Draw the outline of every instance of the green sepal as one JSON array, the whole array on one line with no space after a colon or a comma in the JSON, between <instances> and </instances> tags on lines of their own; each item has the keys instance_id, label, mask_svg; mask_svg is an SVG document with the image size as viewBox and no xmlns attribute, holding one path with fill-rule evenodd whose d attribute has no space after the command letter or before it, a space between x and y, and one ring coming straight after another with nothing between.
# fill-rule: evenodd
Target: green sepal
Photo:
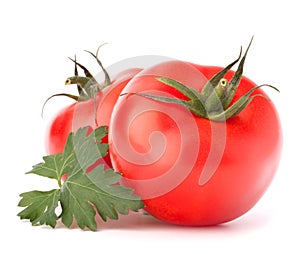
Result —
<instances>
[{"instance_id":1,"label":"green sepal","mask_svg":"<svg viewBox=\"0 0 300 254\"><path fill-rule=\"evenodd\" d=\"M174 88L179 91L188 98L193 101L199 100L203 100L202 95L199 96L199 92L194 89L183 84L175 80L169 78L163 77L158 77L155 79L169 86Z\"/></svg>"},{"instance_id":2,"label":"green sepal","mask_svg":"<svg viewBox=\"0 0 300 254\"><path fill-rule=\"evenodd\" d=\"M128 94L137 95L150 99L157 101L166 103L175 104L181 105L185 107L192 112L197 115L201 115L202 117L203 112L201 112L197 109L199 108L194 106L196 105L190 100L188 101L175 98L160 96L143 93L137 92L135 93L124 93L120 95L122 96ZM203 116L205 116L204 114Z\"/></svg>"},{"instance_id":3,"label":"green sepal","mask_svg":"<svg viewBox=\"0 0 300 254\"><path fill-rule=\"evenodd\" d=\"M239 98L236 102L220 114L213 114L209 115L209 119L211 120L218 121L223 121L224 119L228 119L237 115L252 101L252 99L256 97L257 96L262 96L267 99L266 97L261 94L255 94L255 95L251 97L251 94L258 89L264 86L267 86L272 88L279 92L279 90L275 87L270 85L264 84L259 86L258 86L251 89L244 95Z\"/></svg>"},{"instance_id":4,"label":"green sepal","mask_svg":"<svg viewBox=\"0 0 300 254\"><path fill-rule=\"evenodd\" d=\"M235 60L227 66L212 77L204 86L201 92L204 98L208 98L209 96L220 81L229 70L239 61L242 53L242 47L240 50L240 53L237 59Z\"/></svg>"},{"instance_id":5,"label":"green sepal","mask_svg":"<svg viewBox=\"0 0 300 254\"><path fill-rule=\"evenodd\" d=\"M111 84L111 80L109 75L105 68L103 67L102 63L98 57L99 49L105 44L103 44L99 46L96 52L96 54L93 53L89 51L85 50L86 52L91 54L96 60L103 72L105 77L104 83L104 87L103 85L102 89L105 87L109 86Z\"/></svg>"},{"instance_id":6,"label":"green sepal","mask_svg":"<svg viewBox=\"0 0 300 254\"><path fill-rule=\"evenodd\" d=\"M80 67L84 72L84 73L87 78L94 79L93 75L92 75L88 69L84 66L76 61L76 59L71 59L73 58L68 57L71 61L75 63L75 65Z\"/></svg>"},{"instance_id":7,"label":"green sepal","mask_svg":"<svg viewBox=\"0 0 300 254\"><path fill-rule=\"evenodd\" d=\"M245 53L240 62L237 70L229 83L229 84L226 90L226 96L222 102L224 110L225 109L226 109L231 102L233 98L237 88L242 78L243 71L244 65L248 51L252 43L253 37L252 37L250 42L245 52Z\"/></svg>"},{"instance_id":8,"label":"green sepal","mask_svg":"<svg viewBox=\"0 0 300 254\"><path fill-rule=\"evenodd\" d=\"M174 98L166 98L165 102L172 102L185 105L187 108L197 115L205 117L206 115L206 110L203 103L205 99L203 95L201 94L196 90L191 87L189 87L175 80L169 78L163 77L158 77L157 80L169 86L174 88L179 91L189 99L188 101L184 100L178 100ZM164 101L164 98L162 97L157 96L158 100ZM153 96L152 99L156 99Z\"/></svg>"},{"instance_id":9,"label":"green sepal","mask_svg":"<svg viewBox=\"0 0 300 254\"><path fill-rule=\"evenodd\" d=\"M79 97L79 96L74 95L66 93L58 93L60 94L55 94L47 98L42 107L41 117L42 116L43 118L43 115L44 109L48 101L54 97L63 96L70 98L76 101L78 101Z\"/></svg>"}]
</instances>

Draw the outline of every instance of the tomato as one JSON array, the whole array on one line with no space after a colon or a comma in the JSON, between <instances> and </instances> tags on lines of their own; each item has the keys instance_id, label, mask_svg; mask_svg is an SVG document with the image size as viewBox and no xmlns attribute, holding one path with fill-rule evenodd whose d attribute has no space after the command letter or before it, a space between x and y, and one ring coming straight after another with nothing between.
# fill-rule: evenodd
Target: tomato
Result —
<instances>
[{"instance_id":1,"label":"tomato","mask_svg":"<svg viewBox=\"0 0 300 254\"><path fill-rule=\"evenodd\" d=\"M204 66L178 61L168 61L144 70L134 77L127 85L123 91L124 95L119 98L114 108L110 124L109 141L110 157L114 168L123 175L123 184L134 189L144 202L146 211L160 220L174 224L199 226L212 225L228 222L244 214L254 206L266 191L275 175L280 159L282 140L280 120L275 107L262 89L249 79L243 76L235 93L230 106L251 89L258 88L252 93L253 99L242 111L226 120L222 121L216 121L197 116L184 106L179 103L166 102L147 98L139 93L176 99L187 100L188 97L176 89L162 83L156 77L166 77L177 81L198 91L202 90L207 81L223 68L212 66ZM228 80L232 78L235 72L230 70L224 77Z\"/></svg>"},{"instance_id":2,"label":"tomato","mask_svg":"<svg viewBox=\"0 0 300 254\"><path fill-rule=\"evenodd\" d=\"M70 132L76 132L81 127L89 126L95 128L94 99L89 99L84 101L76 102L60 110L54 117L50 123L45 135L46 152L49 154L54 154L63 152L67 138ZM120 73L115 77L110 85L106 87L97 94L97 122L98 126L109 125L112 110L123 88L134 75L135 75L142 70L138 68L131 68ZM108 167L112 167L111 166L109 155L103 158ZM103 142L107 142L107 137L103 139Z\"/></svg>"}]
</instances>

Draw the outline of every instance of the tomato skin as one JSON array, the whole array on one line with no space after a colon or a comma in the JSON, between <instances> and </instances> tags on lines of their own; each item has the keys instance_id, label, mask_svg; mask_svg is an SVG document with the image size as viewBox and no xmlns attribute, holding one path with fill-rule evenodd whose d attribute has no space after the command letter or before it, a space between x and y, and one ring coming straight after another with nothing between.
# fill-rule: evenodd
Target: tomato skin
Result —
<instances>
[{"instance_id":1,"label":"tomato skin","mask_svg":"<svg viewBox=\"0 0 300 254\"><path fill-rule=\"evenodd\" d=\"M67 140L68 135L72 129L72 123L71 119L73 118L74 109L76 104L74 103L70 105L65 107L59 111L51 121L48 127L47 128L45 136L45 145L46 153L50 155L59 153L63 152L65 144Z\"/></svg>"},{"instance_id":2,"label":"tomato skin","mask_svg":"<svg viewBox=\"0 0 300 254\"><path fill-rule=\"evenodd\" d=\"M198 226L214 225L230 221L244 214L255 205L267 189L275 175L280 159L282 140L282 135L280 121L274 105L264 97L256 97L239 115L224 122L213 122L193 115L180 105L170 104L155 101L130 94L119 98L115 107L110 124L111 130L109 134L110 156L114 168L122 173L125 185L135 189L137 194L141 196L145 204L145 210L158 219L174 224ZM187 99L181 93L155 80L155 76L165 76L181 82L198 90L202 88L208 79L222 69L219 67L203 66L175 61L171 61L143 71L128 83L123 92L163 93L182 99ZM243 76L234 98L233 102L257 85L250 80ZM225 77L230 80L234 72L230 70ZM266 95L262 90L258 89L255 93ZM179 170L171 167L177 163ZM214 167L217 161L215 171L210 169Z\"/></svg>"},{"instance_id":3,"label":"tomato skin","mask_svg":"<svg viewBox=\"0 0 300 254\"><path fill-rule=\"evenodd\" d=\"M80 127L90 126L93 129L95 125L94 114L94 99L90 99L85 101L76 102L62 109L56 114L46 130L45 141L45 146L47 154L54 154L63 152L69 133L77 131ZM113 78L112 83L97 94L97 123L99 127L104 125L109 126L110 119L113 108L122 90L132 77L142 70L138 68L132 68L119 73L118 75ZM108 167L111 167L109 155L103 158ZM102 141L107 143L107 135Z\"/></svg>"}]
</instances>

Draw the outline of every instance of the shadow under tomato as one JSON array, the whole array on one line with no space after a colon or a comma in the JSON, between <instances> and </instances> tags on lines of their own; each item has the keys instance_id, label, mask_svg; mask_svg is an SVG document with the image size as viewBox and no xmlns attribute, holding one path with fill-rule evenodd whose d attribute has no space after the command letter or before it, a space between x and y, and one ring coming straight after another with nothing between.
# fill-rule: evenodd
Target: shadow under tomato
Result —
<instances>
[{"instance_id":1,"label":"shadow under tomato","mask_svg":"<svg viewBox=\"0 0 300 254\"><path fill-rule=\"evenodd\" d=\"M252 213L246 214L235 220L227 223L211 226L186 226L170 224L159 220L150 215L149 215L142 211L137 212L131 212L127 215L119 215L118 220L113 220L108 218L106 222L97 214L95 218L97 223L98 228L97 231L100 232L110 230L115 230L119 231L122 230L127 231L152 232L174 234L174 236L183 235L181 234L202 237L200 236L208 237L226 237L239 234L247 233L259 230L267 225L270 220L270 214L262 213ZM57 223L56 228L66 229L66 226L59 220ZM74 220L70 228L71 229L81 230L80 229ZM85 227L84 231L89 231L89 229Z\"/></svg>"},{"instance_id":2,"label":"shadow under tomato","mask_svg":"<svg viewBox=\"0 0 300 254\"><path fill-rule=\"evenodd\" d=\"M263 227L267 225L270 219L267 214L262 214L255 213L243 216L233 221L227 223L211 226L199 227L201 226L186 226L170 224L165 222L160 221L152 216L141 211L137 213L131 212L130 211L129 215L119 215L119 220L112 220L108 219L105 223L98 215L96 219L98 226L98 231L113 230L118 230L123 229L127 231L129 230L138 231L177 231L189 233L222 234L231 234L240 233L258 230Z\"/></svg>"}]
</instances>

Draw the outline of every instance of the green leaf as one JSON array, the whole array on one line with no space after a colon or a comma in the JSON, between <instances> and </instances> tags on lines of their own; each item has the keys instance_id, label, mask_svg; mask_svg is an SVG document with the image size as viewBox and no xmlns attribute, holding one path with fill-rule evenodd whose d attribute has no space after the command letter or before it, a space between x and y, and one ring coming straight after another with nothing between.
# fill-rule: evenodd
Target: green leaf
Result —
<instances>
[{"instance_id":1,"label":"green leaf","mask_svg":"<svg viewBox=\"0 0 300 254\"><path fill-rule=\"evenodd\" d=\"M129 210L137 211L145 205L140 201L140 197L132 194L133 190L125 187L118 184L122 177L119 173L113 171L113 169L104 170L104 166L103 168L102 165L97 169L92 171L87 174L90 180L94 183L96 187L104 193L103 197L109 202L111 202L116 210L117 211L122 214L128 214ZM99 213L104 220L105 220L102 213ZM106 217L113 218L108 216Z\"/></svg>"},{"instance_id":2,"label":"green leaf","mask_svg":"<svg viewBox=\"0 0 300 254\"><path fill-rule=\"evenodd\" d=\"M58 206L59 196L59 189L55 189L48 191L33 191L27 192L20 194L21 199L18 206L23 207L27 207L17 215L22 219L29 219L32 225L41 225L45 224L50 226L54 228L56 224L58 218L55 212L56 207Z\"/></svg>"},{"instance_id":3,"label":"green leaf","mask_svg":"<svg viewBox=\"0 0 300 254\"><path fill-rule=\"evenodd\" d=\"M89 127L80 128L76 133L76 135L73 134L69 135L66 146L64 152L66 158L70 156L74 158L73 162L75 163L72 168L73 173L76 169L76 168L80 167L83 169L85 169L92 165L96 160L103 156L107 155L108 149L108 144L101 143L101 139L105 137L108 133L107 126L101 126L96 129L89 134L88 135Z\"/></svg>"},{"instance_id":4,"label":"green leaf","mask_svg":"<svg viewBox=\"0 0 300 254\"><path fill-rule=\"evenodd\" d=\"M118 212L122 214L128 214L129 210L137 211L139 209L143 207L143 204L137 196L132 195L132 190L119 185L114 185L120 180L121 176L112 170L104 170L103 165L96 167L94 170L87 174L86 174L79 170L69 177L63 185L61 191L61 204L63 209L62 216L62 222L69 227L75 218L78 225L81 229L87 227L92 230L95 231L97 227L96 222L94 218L96 214L95 209L104 221L106 221L107 217L113 219L118 219Z\"/></svg>"},{"instance_id":5,"label":"green leaf","mask_svg":"<svg viewBox=\"0 0 300 254\"><path fill-rule=\"evenodd\" d=\"M89 174L85 173L88 168L93 165L101 157L106 155L108 150L108 145L101 142L101 139L107 135L107 127L103 126L91 131L88 126L80 129L75 133L71 133L68 137L65 148L63 153L43 157L44 162L36 165L28 172L58 180L59 189L48 191L33 191L20 194L22 198L19 203L19 207L27 207L17 215L22 219L29 219L33 225L39 225L46 224L55 227L58 217L55 213L55 209L60 203L62 211L60 216L63 223L69 228L74 219L78 225L82 229L86 227L94 231L98 228L95 219L96 210L105 222L107 218L118 219L118 213L126 214L131 210L136 211L143 207L143 203L138 196L132 195L133 190L124 187L117 184L121 178L120 174L113 171L112 169L104 170L104 164L97 165ZM61 176L68 173L68 176L63 184L61 184Z\"/></svg>"},{"instance_id":6,"label":"green leaf","mask_svg":"<svg viewBox=\"0 0 300 254\"><path fill-rule=\"evenodd\" d=\"M44 156L43 158L44 162L39 164L35 165L31 171L27 172L27 174L35 174L46 177L58 180L62 177L64 171L66 171L65 168L69 167L69 165L73 163L72 158L73 157L65 158L63 153L60 154L57 154L49 156Z\"/></svg>"},{"instance_id":7,"label":"green leaf","mask_svg":"<svg viewBox=\"0 0 300 254\"><path fill-rule=\"evenodd\" d=\"M75 135L72 132L68 137L65 148L63 153L57 154L52 155L43 157L44 162L33 166L33 169L27 173L31 173L50 178L55 179L59 181L63 175L70 172L76 170L79 166L84 170L94 163L97 159L106 155L107 155L108 145L100 142L102 138L107 135L107 126L102 126L93 131L89 136L88 133L89 127L80 128Z\"/></svg>"}]
</instances>

